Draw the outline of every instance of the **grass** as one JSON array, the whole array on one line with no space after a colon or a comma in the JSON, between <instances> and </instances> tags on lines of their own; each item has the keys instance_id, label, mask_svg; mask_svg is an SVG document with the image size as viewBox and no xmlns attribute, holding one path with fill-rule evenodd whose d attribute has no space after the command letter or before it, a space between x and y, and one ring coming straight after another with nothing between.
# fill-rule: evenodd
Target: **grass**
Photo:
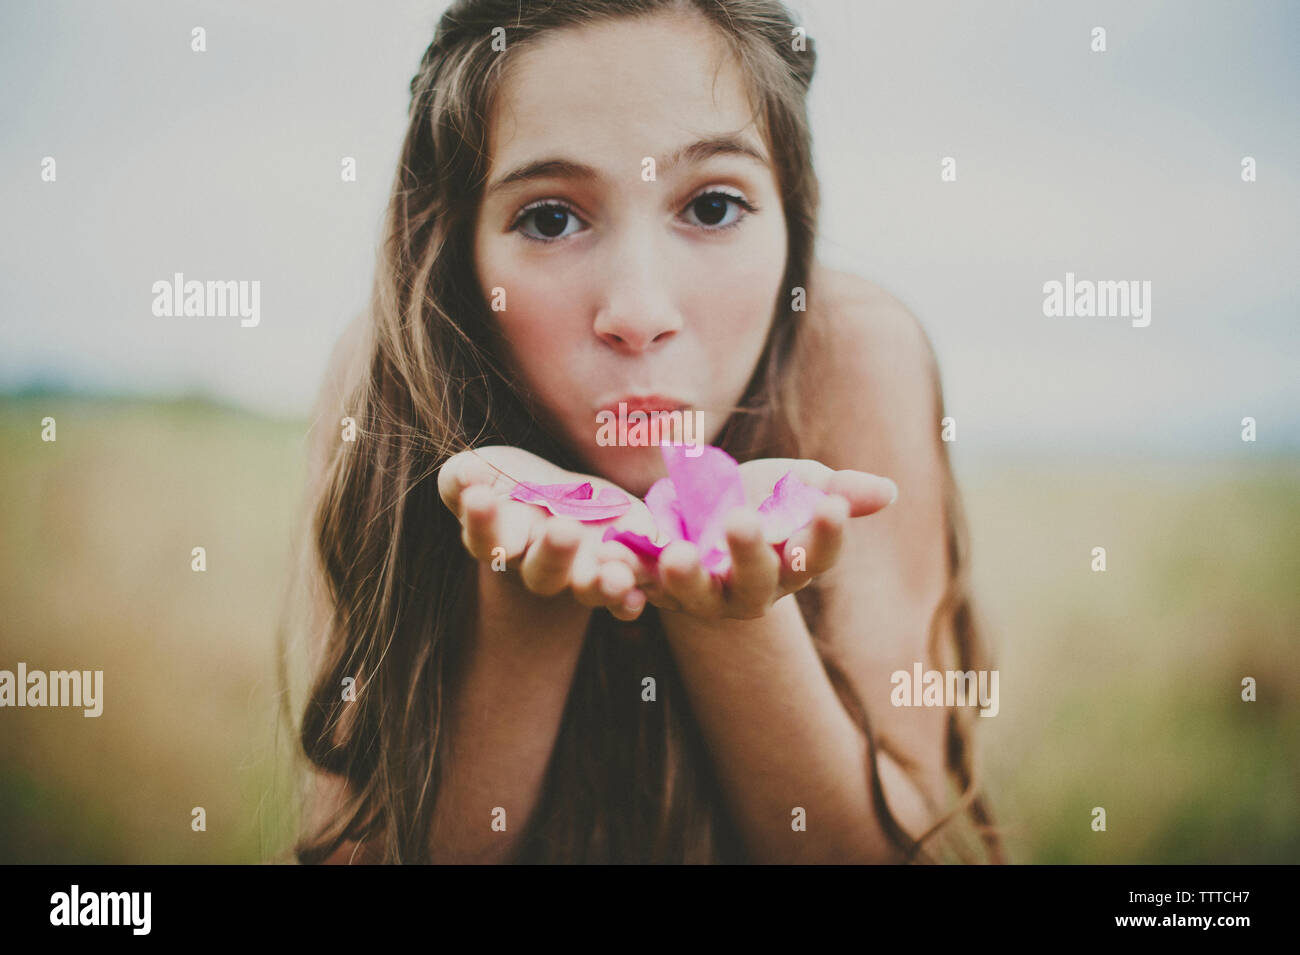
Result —
<instances>
[{"instance_id":1,"label":"grass","mask_svg":"<svg viewBox=\"0 0 1300 955\"><path fill-rule=\"evenodd\" d=\"M262 862L283 849L291 825L284 744L277 748L274 635L302 490L305 422L276 422L191 401L165 403L42 397L0 400L0 517L0 669L103 669L105 712L96 720L66 708L0 710L0 862L131 863ZM999 655L1000 714L977 722L989 786L1013 861L1026 862L1300 862L1300 714L1295 639L1300 612L1299 463L1242 460L1226 467L1158 467L1129 462L983 462L957 471L970 517L978 603ZM41 442L41 418L56 417L58 441ZM1258 680L1258 702L1241 702L1241 679ZM1091 571L1092 547L1107 547L1107 572ZM206 547L207 572L190 569L194 546ZM1106 832L1091 831L1092 809L1106 809ZM206 811L206 832L190 828L194 806Z\"/></svg>"},{"instance_id":2,"label":"grass","mask_svg":"<svg viewBox=\"0 0 1300 955\"><path fill-rule=\"evenodd\" d=\"M1100 461L1022 470L977 468L962 482L971 520L976 588L999 654L1003 711L984 735L985 763L1015 861L1067 863L1275 863L1300 861L1300 707L1296 707L1300 673L1293 649L1300 612L1300 542L1295 509L1300 473L1295 462L1244 463L1230 467L1142 468L1135 462ZM1091 570L1093 546L1106 546L1107 571ZM1257 702L1242 702L1242 678L1257 680ZM1091 830L1092 809L1106 809L1106 831Z\"/></svg>"}]
</instances>

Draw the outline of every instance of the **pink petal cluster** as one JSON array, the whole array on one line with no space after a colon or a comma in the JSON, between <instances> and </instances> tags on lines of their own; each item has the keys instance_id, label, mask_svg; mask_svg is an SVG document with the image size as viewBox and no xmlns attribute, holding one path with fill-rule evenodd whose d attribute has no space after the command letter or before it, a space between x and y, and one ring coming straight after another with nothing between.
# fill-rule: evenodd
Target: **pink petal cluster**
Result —
<instances>
[{"instance_id":1,"label":"pink petal cluster","mask_svg":"<svg viewBox=\"0 0 1300 955\"><path fill-rule=\"evenodd\" d=\"M600 521L623 516L630 509L630 500L627 495L613 488L605 487L596 495L590 482L563 484L541 485L519 482L510 494L511 499L546 507L553 515L573 517L581 521Z\"/></svg>"},{"instance_id":2,"label":"pink petal cluster","mask_svg":"<svg viewBox=\"0 0 1300 955\"><path fill-rule=\"evenodd\" d=\"M699 547L702 565L712 573L725 573L729 560L725 537L725 519L732 510L745 506L745 493L737 461L720 448L708 445L698 457L690 458L682 447L664 445L660 447L670 476L654 482L644 500L655 520L662 545L638 533L609 528L602 539L621 542L648 563L655 564L666 545L677 540L689 540ZM759 505L764 537L770 543L781 543L811 520L817 502L825 493L802 482L789 471L776 484L771 495Z\"/></svg>"}]
</instances>

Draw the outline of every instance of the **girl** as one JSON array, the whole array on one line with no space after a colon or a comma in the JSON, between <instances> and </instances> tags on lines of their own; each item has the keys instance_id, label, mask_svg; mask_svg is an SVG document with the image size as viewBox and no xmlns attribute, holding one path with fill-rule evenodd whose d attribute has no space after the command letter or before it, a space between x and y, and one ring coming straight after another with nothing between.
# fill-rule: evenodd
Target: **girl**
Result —
<instances>
[{"instance_id":1,"label":"girl","mask_svg":"<svg viewBox=\"0 0 1300 955\"><path fill-rule=\"evenodd\" d=\"M777 0L568 0L552 4L459 0L443 16L411 86L410 121L392 194L371 308L338 345L314 430L311 545L313 682L298 734L311 765L310 814L295 850L301 862L872 862L1001 856L973 770L970 710L891 706L892 672L987 666L967 594L964 519L937 424L944 411L932 350L914 318L886 292L813 263L817 193L805 107L815 53ZM652 560L606 535L610 528L668 539L640 499L666 471L660 447L611 443L600 422L635 410L690 415L702 439L738 459L744 499L724 508L722 486L699 484L695 499L717 512L722 563L708 562L700 541L675 541ZM631 504L621 517L584 520L516 499L520 488L585 482ZM770 540L756 506L787 471L824 492L803 527ZM724 458L696 447L695 475Z\"/></svg>"}]
</instances>

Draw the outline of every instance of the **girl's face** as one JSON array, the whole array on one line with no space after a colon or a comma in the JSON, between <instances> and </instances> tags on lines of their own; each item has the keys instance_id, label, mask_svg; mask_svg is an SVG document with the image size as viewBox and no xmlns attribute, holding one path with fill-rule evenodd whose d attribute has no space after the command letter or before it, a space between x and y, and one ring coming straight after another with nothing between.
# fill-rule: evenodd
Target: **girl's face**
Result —
<instances>
[{"instance_id":1,"label":"girl's face","mask_svg":"<svg viewBox=\"0 0 1300 955\"><path fill-rule=\"evenodd\" d=\"M596 24L554 32L518 55L505 77L491 127L492 162L475 229L475 259L482 292L507 338L514 369L540 404L549 426L569 442L591 471L639 495L665 471L657 446L616 446L620 401L628 411L684 410L686 444L712 444L756 367L781 290L787 252L785 220L769 149L757 127L737 68L711 25L699 17L659 16ZM639 416L630 417L625 434L635 442Z\"/></svg>"}]
</instances>

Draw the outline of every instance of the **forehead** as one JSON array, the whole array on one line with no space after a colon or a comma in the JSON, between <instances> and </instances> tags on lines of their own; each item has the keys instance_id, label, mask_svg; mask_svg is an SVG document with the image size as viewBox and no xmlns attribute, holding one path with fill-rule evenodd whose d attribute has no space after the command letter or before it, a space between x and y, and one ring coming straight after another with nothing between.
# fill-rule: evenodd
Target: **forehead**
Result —
<instances>
[{"instance_id":1,"label":"forehead","mask_svg":"<svg viewBox=\"0 0 1300 955\"><path fill-rule=\"evenodd\" d=\"M621 19L556 30L518 52L504 74L491 121L492 167L494 171L546 154L583 154L595 164L627 165L638 176L641 157L657 156L695 138L736 133L761 150L763 139L752 122L753 110L739 66L717 28L698 15L675 14Z\"/></svg>"}]
</instances>

